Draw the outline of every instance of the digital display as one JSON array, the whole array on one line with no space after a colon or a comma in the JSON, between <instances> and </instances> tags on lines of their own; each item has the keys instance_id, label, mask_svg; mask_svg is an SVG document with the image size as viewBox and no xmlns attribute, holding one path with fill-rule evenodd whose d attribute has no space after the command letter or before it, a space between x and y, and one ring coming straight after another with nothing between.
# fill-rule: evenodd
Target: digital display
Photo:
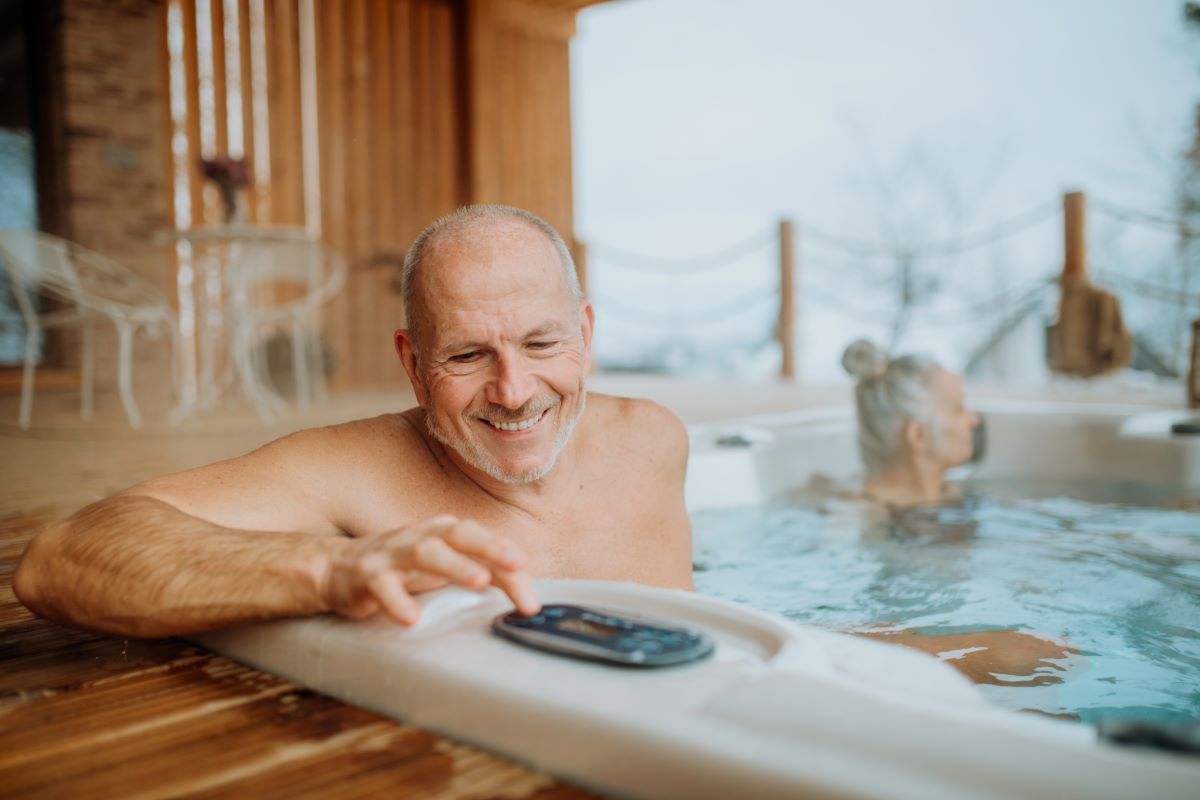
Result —
<instances>
[{"instance_id":1,"label":"digital display","mask_svg":"<svg viewBox=\"0 0 1200 800\"><path fill-rule=\"evenodd\" d=\"M516 611L511 611L493 618L492 633L528 647L557 655L626 666L649 667L665 667L693 662L710 656L714 650L714 642L702 633L685 629L650 623L640 618L626 618L617 613L564 604L549 604L540 613L527 617Z\"/></svg>"},{"instance_id":2,"label":"digital display","mask_svg":"<svg viewBox=\"0 0 1200 800\"><path fill-rule=\"evenodd\" d=\"M608 638L616 635L622 630L617 627L577 618L572 618L558 621L557 628L595 638Z\"/></svg>"}]
</instances>

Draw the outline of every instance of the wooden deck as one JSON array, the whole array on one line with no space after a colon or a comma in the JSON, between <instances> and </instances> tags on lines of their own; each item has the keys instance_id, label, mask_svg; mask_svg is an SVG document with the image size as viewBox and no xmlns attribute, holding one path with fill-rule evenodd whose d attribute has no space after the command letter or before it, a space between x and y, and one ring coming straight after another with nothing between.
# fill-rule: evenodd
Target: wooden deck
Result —
<instances>
[{"instance_id":1,"label":"wooden deck","mask_svg":"<svg viewBox=\"0 0 1200 800\"><path fill-rule=\"evenodd\" d=\"M40 526L90 500L155 473L182 468L238 453L279 434L247 417L135 433L123 427L119 418L84 426L68 411L55 416L53 428L39 405L32 432L16 431L7 407L0 428L0 589L0 797L256 797L584 798L593 796L525 767L324 696L178 640L130 640L72 630L33 617L12 593L12 573L28 540ZM375 409L343 408L336 412L344 418Z\"/></svg>"}]
</instances>

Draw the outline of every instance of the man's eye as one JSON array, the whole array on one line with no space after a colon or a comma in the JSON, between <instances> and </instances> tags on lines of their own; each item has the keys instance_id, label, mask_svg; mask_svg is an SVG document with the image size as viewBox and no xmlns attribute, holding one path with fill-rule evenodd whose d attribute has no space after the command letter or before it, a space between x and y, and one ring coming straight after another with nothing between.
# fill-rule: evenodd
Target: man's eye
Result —
<instances>
[{"instance_id":1,"label":"man's eye","mask_svg":"<svg viewBox=\"0 0 1200 800\"><path fill-rule=\"evenodd\" d=\"M463 353L450 356L448 360L454 363L469 363L478 359L482 354L478 351L470 351L472 352Z\"/></svg>"},{"instance_id":2,"label":"man's eye","mask_svg":"<svg viewBox=\"0 0 1200 800\"><path fill-rule=\"evenodd\" d=\"M527 346L532 349L538 350L542 350L550 348L556 343L552 341L538 341L536 342L530 342Z\"/></svg>"}]
</instances>

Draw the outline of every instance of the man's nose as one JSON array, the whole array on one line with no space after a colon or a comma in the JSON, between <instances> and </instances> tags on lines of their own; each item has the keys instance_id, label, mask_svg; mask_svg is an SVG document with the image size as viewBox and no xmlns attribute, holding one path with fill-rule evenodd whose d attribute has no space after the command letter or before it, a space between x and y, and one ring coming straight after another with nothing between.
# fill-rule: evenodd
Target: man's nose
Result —
<instances>
[{"instance_id":1,"label":"man's nose","mask_svg":"<svg viewBox=\"0 0 1200 800\"><path fill-rule=\"evenodd\" d=\"M489 401L510 409L518 408L534 396L536 389L536 383L522 358L516 355L502 354L496 361L496 375L491 385L492 395Z\"/></svg>"}]
</instances>

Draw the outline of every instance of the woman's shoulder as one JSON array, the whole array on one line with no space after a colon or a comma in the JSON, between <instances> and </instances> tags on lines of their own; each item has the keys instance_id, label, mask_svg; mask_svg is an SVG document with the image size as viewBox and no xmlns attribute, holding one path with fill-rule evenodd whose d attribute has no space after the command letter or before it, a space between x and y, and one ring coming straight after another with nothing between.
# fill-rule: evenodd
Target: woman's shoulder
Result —
<instances>
[{"instance_id":1,"label":"woman's shoulder","mask_svg":"<svg viewBox=\"0 0 1200 800\"><path fill-rule=\"evenodd\" d=\"M784 492L777 498L783 502L820 509L827 509L838 506L856 507L875 504L857 481L836 479L826 474L817 472L812 474L804 484Z\"/></svg>"}]
</instances>

